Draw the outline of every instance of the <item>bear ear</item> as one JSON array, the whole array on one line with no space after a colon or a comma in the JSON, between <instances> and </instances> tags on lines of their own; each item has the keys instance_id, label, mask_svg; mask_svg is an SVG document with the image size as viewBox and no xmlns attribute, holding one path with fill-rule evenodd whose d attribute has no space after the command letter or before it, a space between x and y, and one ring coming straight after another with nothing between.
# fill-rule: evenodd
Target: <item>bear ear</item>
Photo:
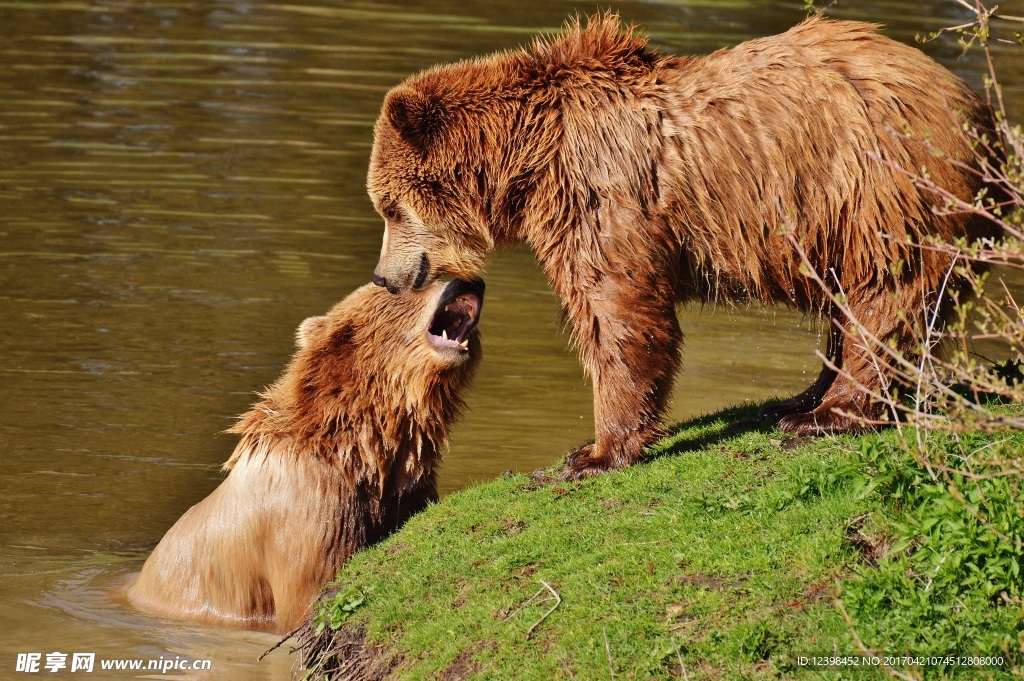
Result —
<instances>
[{"instance_id":1,"label":"bear ear","mask_svg":"<svg viewBox=\"0 0 1024 681\"><path fill-rule=\"evenodd\" d=\"M448 122L448 111L437 97L430 96L410 87L400 87L389 93L384 105L384 112L387 119L405 141L422 153L426 154L436 144Z\"/></svg>"},{"instance_id":2,"label":"bear ear","mask_svg":"<svg viewBox=\"0 0 1024 681\"><path fill-rule=\"evenodd\" d=\"M308 318L301 323L296 332L295 342L298 349L305 349L323 337L328 325L329 320L327 316L316 316Z\"/></svg>"}]
</instances>

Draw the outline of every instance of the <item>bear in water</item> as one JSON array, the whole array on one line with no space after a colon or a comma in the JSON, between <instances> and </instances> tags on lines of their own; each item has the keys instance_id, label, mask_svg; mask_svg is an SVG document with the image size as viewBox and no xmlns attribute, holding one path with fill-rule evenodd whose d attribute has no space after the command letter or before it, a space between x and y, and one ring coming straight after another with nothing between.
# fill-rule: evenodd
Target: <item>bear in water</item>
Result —
<instances>
[{"instance_id":1,"label":"bear in water","mask_svg":"<svg viewBox=\"0 0 1024 681\"><path fill-rule=\"evenodd\" d=\"M437 497L436 476L449 429L464 405L462 397L482 356L477 326L484 294L483 284L455 280L394 296L371 284L359 288L323 316L309 318L297 329L297 350L284 373L230 431L242 436L226 465L227 477L209 496L188 510L164 536L127 592L129 600L140 609L160 616L285 634L301 624L321 589L353 553L384 538Z\"/></svg>"}]
</instances>

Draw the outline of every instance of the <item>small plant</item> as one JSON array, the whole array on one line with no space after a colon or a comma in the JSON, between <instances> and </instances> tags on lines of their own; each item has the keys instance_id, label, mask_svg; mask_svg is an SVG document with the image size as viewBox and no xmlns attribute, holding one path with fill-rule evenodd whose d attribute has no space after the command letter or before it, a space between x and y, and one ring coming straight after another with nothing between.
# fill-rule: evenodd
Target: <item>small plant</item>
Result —
<instances>
[{"instance_id":1,"label":"small plant","mask_svg":"<svg viewBox=\"0 0 1024 681\"><path fill-rule=\"evenodd\" d=\"M351 585L329 601L323 601L327 603L315 616L315 634L320 635L328 625L333 630L339 629L343 623L365 603L366 597L363 591Z\"/></svg>"}]
</instances>

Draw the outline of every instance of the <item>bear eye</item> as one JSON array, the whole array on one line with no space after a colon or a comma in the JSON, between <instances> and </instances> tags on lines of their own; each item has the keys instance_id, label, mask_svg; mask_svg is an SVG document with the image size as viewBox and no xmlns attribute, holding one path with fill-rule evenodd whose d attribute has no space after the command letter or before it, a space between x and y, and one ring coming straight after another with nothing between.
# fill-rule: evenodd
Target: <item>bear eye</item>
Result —
<instances>
[{"instance_id":1,"label":"bear eye","mask_svg":"<svg viewBox=\"0 0 1024 681\"><path fill-rule=\"evenodd\" d=\"M388 205L382 208L383 215L386 220L394 222L402 221L401 220L403 216L401 211L396 205Z\"/></svg>"}]
</instances>

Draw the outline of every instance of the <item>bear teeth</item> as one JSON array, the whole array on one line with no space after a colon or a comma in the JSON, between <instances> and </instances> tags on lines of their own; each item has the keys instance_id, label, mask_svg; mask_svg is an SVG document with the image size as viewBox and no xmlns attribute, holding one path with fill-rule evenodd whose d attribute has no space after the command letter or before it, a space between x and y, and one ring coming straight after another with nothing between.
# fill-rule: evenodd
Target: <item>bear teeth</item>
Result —
<instances>
[{"instance_id":1,"label":"bear teeth","mask_svg":"<svg viewBox=\"0 0 1024 681\"><path fill-rule=\"evenodd\" d=\"M446 341L450 340L449 339L447 335L447 331L446 330L442 330L442 338Z\"/></svg>"},{"instance_id":2,"label":"bear teeth","mask_svg":"<svg viewBox=\"0 0 1024 681\"><path fill-rule=\"evenodd\" d=\"M466 339L459 344L462 349L468 349L468 339Z\"/></svg>"}]
</instances>

